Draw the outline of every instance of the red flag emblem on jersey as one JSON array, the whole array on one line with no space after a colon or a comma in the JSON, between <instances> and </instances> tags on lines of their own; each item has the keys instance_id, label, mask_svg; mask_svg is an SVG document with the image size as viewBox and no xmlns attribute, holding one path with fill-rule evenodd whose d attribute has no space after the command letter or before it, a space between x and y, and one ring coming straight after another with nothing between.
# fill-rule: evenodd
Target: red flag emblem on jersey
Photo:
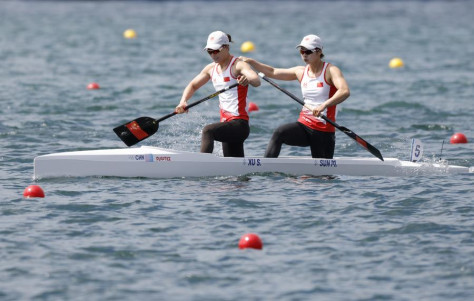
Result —
<instances>
[{"instance_id":1,"label":"red flag emblem on jersey","mask_svg":"<svg viewBox=\"0 0 474 301\"><path fill-rule=\"evenodd\" d=\"M323 83L322 82L318 82L317 85L317 87L323 87Z\"/></svg>"},{"instance_id":2,"label":"red flag emblem on jersey","mask_svg":"<svg viewBox=\"0 0 474 301\"><path fill-rule=\"evenodd\" d=\"M229 82L230 81L230 77L224 77L224 82Z\"/></svg>"}]
</instances>

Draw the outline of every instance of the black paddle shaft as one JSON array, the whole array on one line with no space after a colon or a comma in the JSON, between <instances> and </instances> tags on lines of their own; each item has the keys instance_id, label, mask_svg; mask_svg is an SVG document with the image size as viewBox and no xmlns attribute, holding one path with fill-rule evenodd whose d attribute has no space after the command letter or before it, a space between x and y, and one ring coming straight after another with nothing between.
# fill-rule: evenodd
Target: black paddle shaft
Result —
<instances>
[{"instance_id":1,"label":"black paddle shaft","mask_svg":"<svg viewBox=\"0 0 474 301\"><path fill-rule=\"evenodd\" d=\"M383 161L384 161L383 157L380 151L362 138L349 129L345 127L339 125L335 122L323 115L320 115L320 117L333 126L343 132L362 146L376 157ZM259 76L266 81L276 88L284 93L305 107L305 103L295 95L283 88L282 88L263 74L260 71Z\"/></svg>"},{"instance_id":2,"label":"black paddle shaft","mask_svg":"<svg viewBox=\"0 0 474 301\"><path fill-rule=\"evenodd\" d=\"M119 126L113 129L116 134L127 146L131 146L147 138L156 133L159 127L159 122L169 118L177 114L177 112L175 111L157 119L149 117L140 117L136 119ZM190 104L186 106L186 110L214 97L228 90L238 86L239 84L237 83L230 86L220 90L204 98Z\"/></svg>"}]
</instances>

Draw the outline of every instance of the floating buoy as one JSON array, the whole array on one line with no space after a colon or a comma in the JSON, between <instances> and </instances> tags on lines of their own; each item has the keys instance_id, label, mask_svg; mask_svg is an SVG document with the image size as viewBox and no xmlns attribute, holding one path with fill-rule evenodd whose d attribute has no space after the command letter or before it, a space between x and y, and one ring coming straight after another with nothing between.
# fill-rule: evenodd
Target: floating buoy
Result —
<instances>
[{"instance_id":1,"label":"floating buoy","mask_svg":"<svg viewBox=\"0 0 474 301\"><path fill-rule=\"evenodd\" d=\"M136 33L133 29L128 29L126 30L125 30L123 34L124 38L131 39L136 38L137 34Z\"/></svg>"},{"instance_id":2,"label":"floating buoy","mask_svg":"<svg viewBox=\"0 0 474 301\"><path fill-rule=\"evenodd\" d=\"M452 135L450 139L450 143L453 144L464 143L468 143L468 141L466 137L463 133L456 133Z\"/></svg>"},{"instance_id":3,"label":"floating buoy","mask_svg":"<svg viewBox=\"0 0 474 301\"><path fill-rule=\"evenodd\" d=\"M36 185L31 185L24 189L23 196L26 198L44 198L45 196L43 189L40 186Z\"/></svg>"},{"instance_id":4,"label":"floating buoy","mask_svg":"<svg viewBox=\"0 0 474 301\"><path fill-rule=\"evenodd\" d=\"M255 48L254 44L250 41L245 41L247 42L242 43L241 48L241 52L245 53L248 52L252 52L256 49Z\"/></svg>"},{"instance_id":5,"label":"floating buoy","mask_svg":"<svg viewBox=\"0 0 474 301\"><path fill-rule=\"evenodd\" d=\"M391 59L389 63L389 67L392 68L399 68L404 66L404 63L402 59L397 57L396 57L392 59Z\"/></svg>"},{"instance_id":6,"label":"floating buoy","mask_svg":"<svg viewBox=\"0 0 474 301\"><path fill-rule=\"evenodd\" d=\"M240 239L238 246L239 246L239 249L244 249L248 248L259 249L261 250L263 248L263 244L260 238L257 234L249 233L248 234L244 234Z\"/></svg>"},{"instance_id":7,"label":"floating buoy","mask_svg":"<svg viewBox=\"0 0 474 301\"><path fill-rule=\"evenodd\" d=\"M251 102L249 102L249 109L248 107L249 112L256 111L260 110L259 109L259 108L255 103Z\"/></svg>"},{"instance_id":8,"label":"floating buoy","mask_svg":"<svg viewBox=\"0 0 474 301\"><path fill-rule=\"evenodd\" d=\"M97 83L93 82L93 83L88 84L87 89L91 90L100 89L100 87Z\"/></svg>"}]
</instances>

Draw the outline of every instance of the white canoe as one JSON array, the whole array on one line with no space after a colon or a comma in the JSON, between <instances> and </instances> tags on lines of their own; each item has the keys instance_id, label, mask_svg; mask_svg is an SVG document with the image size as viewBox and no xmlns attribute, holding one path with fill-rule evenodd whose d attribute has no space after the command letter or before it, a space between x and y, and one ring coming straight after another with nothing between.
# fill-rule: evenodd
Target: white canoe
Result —
<instances>
[{"instance_id":1,"label":"white canoe","mask_svg":"<svg viewBox=\"0 0 474 301\"><path fill-rule=\"evenodd\" d=\"M221 157L211 154L186 152L147 146L136 148L109 149L56 153L39 156L34 159L34 179L61 177L80 177L95 176L163 178L186 177L232 176L259 173L280 173L292 175L310 175L314 176L337 175L360 176L406 176L424 174L468 173L473 171L466 167L435 163L416 163L387 157L384 162L376 158L349 158L319 159L307 157L282 157L278 158L248 157L243 158L227 157Z\"/></svg>"}]
</instances>

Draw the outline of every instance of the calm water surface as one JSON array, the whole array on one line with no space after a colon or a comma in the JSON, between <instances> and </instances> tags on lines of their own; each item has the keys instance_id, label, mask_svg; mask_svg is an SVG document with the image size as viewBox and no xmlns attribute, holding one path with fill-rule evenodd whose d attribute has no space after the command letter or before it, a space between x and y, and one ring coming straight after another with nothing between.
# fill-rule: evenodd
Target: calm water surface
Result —
<instances>
[{"instance_id":1,"label":"calm water surface","mask_svg":"<svg viewBox=\"0 0 474 301\"><path fill-rule=\"evenodd\" d=\"M191 179L166 179L76 178L33 180L33 157L54 152L124 147L111 128L141 116L161 117L174 109L185 86L210 60L203 50L208 33L217 29L231 33L235 42L231 49L238 56L241 43L250 39L257 49L249 55L280 68L302 64L295 47L304 35L315 32L324 39L326 59L341 68L350 86L352 96L339 107L338 122L359 134L379 149L385 157L409 158L411 138L421 139L425 144L425 160L447 159L451 164L474 166L474 144L449 145L450 135L461 131L473 142L474 48L473 2L466 1L444 1L228 2L79 2L0 1L0 172L2 199L0 206L0 300L456 300L468 300L474 298L474 193L472 175L434 175L406 178L363 177L300 178L277 174ZM251 113L251 134L245 145L247 155L262 156L272 132L279 124L296 120L300 106L265 82L260 88L250 90L250 98L261 110ZM217 101L209 100L187 113L161 122L159 132L141 144L184 150L199 151L201 127L218 119ZM371 155L342 133L337 133L336 156L362 157ZM258 233L265 245L262 251L237 249L239 237L249 232ZM39 184L46 192L45 199L22 199L23 190L30 184ZM309 149L283 147L282 155L309 155ZM387 64L392 57L402 57L406 67L391 70ZM297 82L279 82L281 86L300 96ZM138 33L137 39L125 40L121 33L131 27ZM213 92L210 83L195 94L194 101ZM102 89L93 91L85 89L89 82L98 82Z\"/></svg>"}]
</instances>

